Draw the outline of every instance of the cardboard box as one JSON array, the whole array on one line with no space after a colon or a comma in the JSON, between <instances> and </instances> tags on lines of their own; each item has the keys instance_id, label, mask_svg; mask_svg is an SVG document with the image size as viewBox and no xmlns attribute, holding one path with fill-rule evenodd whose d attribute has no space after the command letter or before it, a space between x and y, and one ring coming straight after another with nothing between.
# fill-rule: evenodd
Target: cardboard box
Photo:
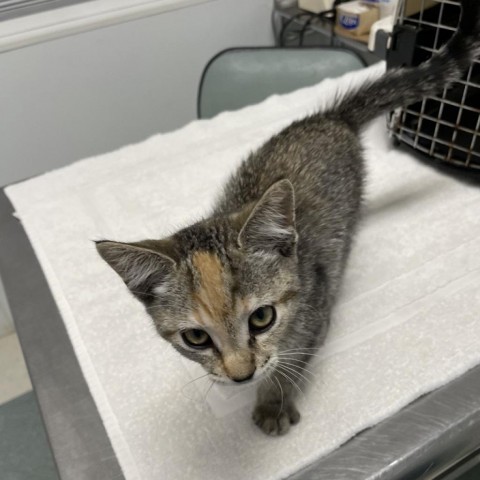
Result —
<instances>
[{"instance_id":1,"label":"cardboard box","mask_svg":"<svg viewBox=\"0 0 480 480\"><path fill-rule=\"evenodd\" d=\"M405 0L404 13L405 16L410 16L414 15L418 13L423 9L425 10L439 4L434 0Z\"/></svg>"},{"instance_id":2,"label":"cardboard box","mask_svg":"<svg viewBox=\"0 0 480 480\"><path fill-rule=\"evenodd\" d=\"M380 18L378 8L366 5L365 5L359 0L347 2L337 6L337 30L341 33L343 30L346 34L350 34L356 36L361 36L368 33L372 25Z\"/></svg>"},{"instance_id":3,"label":"cardboard box","mask_svg":"<svg viewBox=\"0 0 480 480\"><path fill-rule=\"evenodd\" d=\"M351 39L357 42L368 44L369 40L369 34L357 35L350 33L346 30L335 25L334 29L336 35Z\"/></svg>"},{"instance_id":4,"label":"cardboard box","mask_svg":"<svg viewBox=\"0 0 480 480\"><path fill-rule=\"evenodd\" d=\"M298 6L300 9L319 14L320 12L332 9L333 7L334 0L298 0Z\"/></svg>"},{"instance_id":5,"label":"cardboard box","mask_svg":"<svg viewBox=\"0 0 480 480\"><path fill-rule=\"evenodd\" d=\"M379 0L362 0L362 3L374 6L380 7L380 8L386 4L390 4L395 7L393 10L393 14L396 9L396 5L398 1L403 1L405 11L404 15L409 17L418 13L423 9L425 10L434 6L438 4L438 1L432 0L397 0L397 2L393 1Z\"/></svg>"}]
</instances>

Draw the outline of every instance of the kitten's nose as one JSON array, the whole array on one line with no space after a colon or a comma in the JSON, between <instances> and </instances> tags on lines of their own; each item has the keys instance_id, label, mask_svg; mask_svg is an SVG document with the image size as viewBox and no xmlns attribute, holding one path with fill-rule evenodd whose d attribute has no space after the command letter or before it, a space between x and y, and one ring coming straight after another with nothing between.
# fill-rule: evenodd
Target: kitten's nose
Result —
<instances>
[{"instance_id":1,"label":"kitten's nose","mask_svg":"<svg viewBox=\"0 0 480 480\"><path fill-rule=\"evenodd\" d=\"M249 380L254 376L255 370L253 370L252 373L245 377L241 378L234 378L232 377L231 379L236 382L240 383L245 382Z\"/></svg>"}]
</instances>

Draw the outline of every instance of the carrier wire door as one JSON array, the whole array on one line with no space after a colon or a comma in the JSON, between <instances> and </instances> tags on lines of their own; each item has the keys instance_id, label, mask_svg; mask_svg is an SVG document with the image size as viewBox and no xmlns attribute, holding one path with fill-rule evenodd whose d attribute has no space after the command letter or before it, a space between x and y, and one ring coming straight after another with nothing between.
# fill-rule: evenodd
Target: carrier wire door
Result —
<instances>
[{"instance_id":1,"label":"carrier wire door","mask_svg":"<svg viewBox=\"0 0 480 480\"><path fill-rule=\"evenodd\" d=\"M462 80L453 84L449 89L445 89L438 95L427 98L422 101L391 113L388 124L389 130L396 139L431 157L447 163L474 170L480 170L480 62L475 60ZM461 11L459 0L399 0L391 48L387 58L388 68L404 65L417 65L431 57L432 53L438 51L451 37L458 27Z\"/></svg>"}]
</instances>

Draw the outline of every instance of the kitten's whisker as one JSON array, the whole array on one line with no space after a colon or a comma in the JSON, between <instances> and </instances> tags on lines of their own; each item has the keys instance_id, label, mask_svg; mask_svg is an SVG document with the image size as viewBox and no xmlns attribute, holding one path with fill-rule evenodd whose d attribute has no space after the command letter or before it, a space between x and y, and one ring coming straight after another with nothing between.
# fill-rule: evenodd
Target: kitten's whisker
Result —
<instances>
[{"instance_id":1,"label":"kitten's whisker","mask_svg":"<svg viewBox=\"0 0 480 480\"><path fill-rule=\"evenodd\" d=\"M326 384L322 376L317 373L315 373L306 368L302 366L300 366L292 365L292 364L288 362L284 364L291 366L290 367L296 366L295 367L303 370L307 372L313 376L315 380L315 382L319 382L322 385ZM299 360L294 360L297 361Z\"/></svg>"},{"instance_id":2,"label":"kitten's whisker","mask_svg":"<svg viewBox=\"0 0 480 480\"><path fill-rule=\"evenodd\" d=\"M297 386L299 388L300 388L297 382L302 380L297 376L296 375L294 376L293 374L294 372L288 370L282 365L278 365L278 368L280 368L279 373L281 373L288 376L290 382Z\"/></svg>"},{"instance_id":3,"label":"kitten's whisker","mask_svg":"<svg viewBox=\"0 0 480 480\"><path fill-rule=\"evenodd\" d=\"M318 349L295 349L293 350L294 349L287 351L283 351L277 354L278 355L285 355L303 353L312 355L316 355L318 353Z\"/></svg>"},{"instance_id":4,"label":"kitten's whisker","mask_svg":"<svg viewBox=\"0 0 480 480\"><path fill-rule=\"evenodd\" d=\"M276 387L274 382L273 381L270 377L271 376L266 376L265 380L263 381L268 380L269 380L272 385L274 388Z\"/></svg>"},{"instance_id":5,"label":"kitten's whisker","mask_svg":"<svg viewBox=\"0 0 480 480\"><path fill-rule=\"evenodd\" d=\"M184 389L189 385L209 375L209 373L207 373L194 379L188 382L184 385L182 386L180 390L183 396L184 394ZM186 398L189 398L190 400L194 400L193 399L186 396Z\"/></svg>"},{"instance_id":6,"label":"kitten's whisker","mask_svg":"<svg viewBox=\"0 0 480 480\"><path fill-rule=\"evenodd\" d=\"M310 352L303 352L299 351L297 352L289 352L288 355L302 355L316 357L322 357L322 355L318 354L308 353ZM284 355L282 354L277 354L277 357L281 357Z\"/></svg>"},{"instance_id":7,"label":"kitten's whisker","mask_svg":"<svg viewBox=\"0 0 480 480\"><path fill-rule=\"evenodd\" d=\"M279 381L277 377L275 377L275 381L276 380L281 392L281 404L280 409L277 415L277 420L281 414L283 409L284 397L283 390Z\"/></svg>"},{"instance_id":8,"label":"kitten's whisker","mask_svg":"<svg viewBox=\"0 0 480 480\"><path fill-rule=\"evenodd\" d=\"M304 371L310 374L314 377L318 376L317 375L317 374L312 372L312 371L301 365L298 365L294 363L282 361L286 359L282 359L281 363L285 365L287 365L291 367L296 367L294 368L301 370L299 371ZM295 359L291 359L295 361L295 362L299 362L299 361ZM306 362L301 362L304 363L308 363Z\"/></svg>"},{"instance_id":9,"label":"kitten's whisker","mask_svg":"<svg viewBox=\"0 0 480 480\"><path fill-rule=\"evenodd\" d=\"M282 350L281 353L284 353L292 351L305 350L318 350L319 347L299 347L295 348L286 350Z\"/></svg>"},{"instance_id":10,"label":"kitten's whisker","mask_svg":"<svg viewBox=\"0 0 480 480\"><path fill-rule=\"evenodd\" d=\"M287 365L282 365L282 369L283 367L284 371L289 372L299 383L306 382L305 377L302 378L302 377L297 371L292 369L292 368L285 366Z\"/></svg>"},{"instance_id":11,"label":"kitten's whisker","mask_svg":"<svg viewBox=\"0 0 480 480\"><path fill-rule=\"evenodd\" d=\"M204 403L206 403L207 399L207 397L212 388L214 384L214 381L211 381L211 383L209 387L206 392L203 401L204 399Z\"/></svg>"},{"instance_id":12,"label":"kitten's whisker","mask_svg":"<svg viewBox=\"0 0 480 480\"><path fill-rule=\"evenodd\" d=\"M312 380L307 377L300 372L284 364L281 364L282 367L287 370L291 372L292 374L297 376L297 378L301 377L310 384L312 384Z\"/></svg>"},{"instance_id":13,"label":"kitten's whisker","mask_svg":"<svg viewBox=\"0 0 480 480\"><path fill-rule=\"evenodd\" d=\"M308 361L301 360L294 358L290 357L286 357L282 356L282 357L278 358L283 361L284 360L292 360L296 362L302 363L307 365L311 363Z\"/></svg>"},{"instance_id":14,"label":"kitten's whisker","mask_svg":"<svg viewBox=\"0 0 480 480\"><path fill-rule=\"evenodd\" d=\"M181 390L181 393L183 397L191 401L195 401L197 400L187 395Z\"/></svg>"},{"instance_id":15,"label":"kitten's whisker","mask_svg":"<svg viewBox=\"0 0 480 480\"><path fill-rule=\"evenodd\" d=\"M305 396L304 392L301 389L297 383L288 375L286 371L285 372L281 370L281 365L277 365L278 369L276 369L276 373L278 373L285 377L293 386L295 386L300 393Z\"/></svg>"}]
</instances>

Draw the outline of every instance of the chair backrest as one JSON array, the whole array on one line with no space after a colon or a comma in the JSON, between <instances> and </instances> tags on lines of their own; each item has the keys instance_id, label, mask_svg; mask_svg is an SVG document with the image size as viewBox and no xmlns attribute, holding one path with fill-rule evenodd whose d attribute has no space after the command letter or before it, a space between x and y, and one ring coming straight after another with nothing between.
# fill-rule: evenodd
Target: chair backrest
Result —
<instances>
[{"instance_id":1,"label":"chair backrest","mask_svg":"<svg viewBox=\"0 0 480 480\"><path fill-rule=\"evenodd\" d=\"M354 52L343 48L328 47L290 48L238 48L226 50L220 53L209 62L203 73L198 94L198 118L210 118L225 110L235 110L261 101L273 94L287 93L302 87L314 85L324 79L337 77L347 72L365 67L363 59Z\"/></svg>"}]
</instances>

